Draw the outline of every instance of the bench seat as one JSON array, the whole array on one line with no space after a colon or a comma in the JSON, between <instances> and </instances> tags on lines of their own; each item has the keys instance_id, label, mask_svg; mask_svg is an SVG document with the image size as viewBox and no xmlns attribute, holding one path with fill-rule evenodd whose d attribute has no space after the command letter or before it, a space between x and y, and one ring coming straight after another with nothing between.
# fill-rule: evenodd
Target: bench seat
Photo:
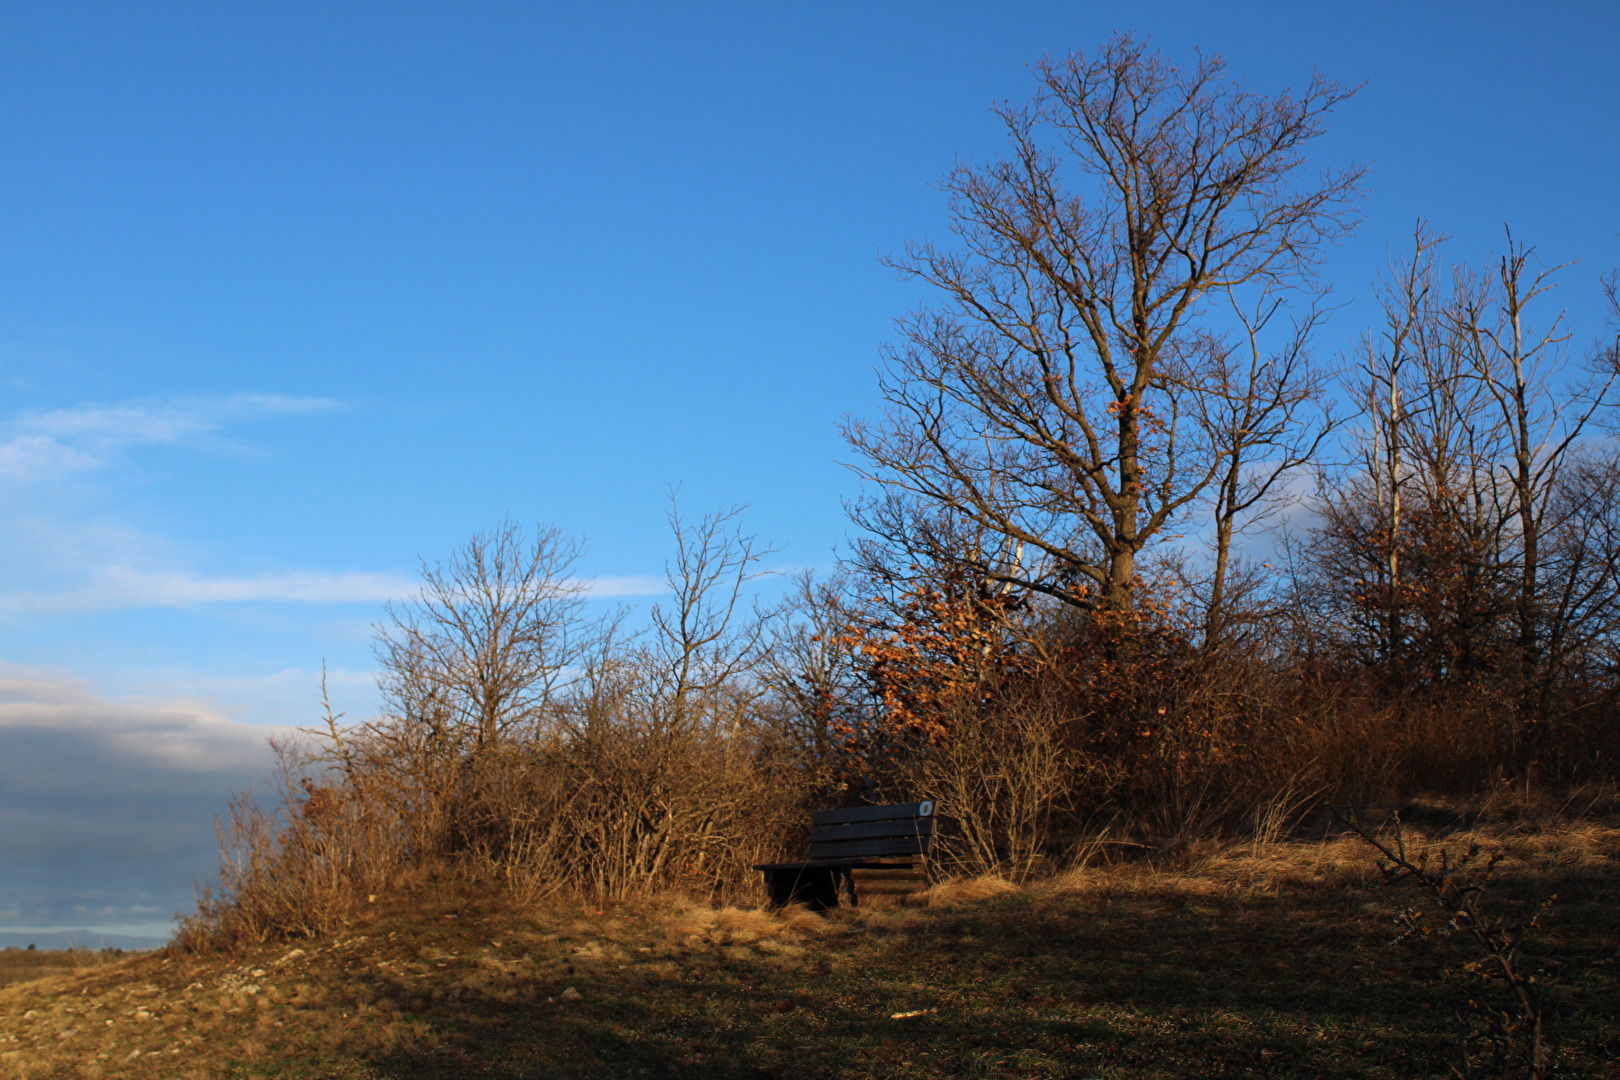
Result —
<instances>
[{"instance_id":1,"label":"bench seat","mask_svg":"<svg viewBox=\"0 0 1620 1080\"><path fill-rule=\"evenodd\" d=\"M818 911L836 907L845 894L853 907L863 895L903 893L919 890L925 884L925 860L933 839L936 821L932 799L911 803L817 811L812 816L809 859L756 864L753 868L764 873L771 907L800 902Z\"/></svg>"}]
</instances>

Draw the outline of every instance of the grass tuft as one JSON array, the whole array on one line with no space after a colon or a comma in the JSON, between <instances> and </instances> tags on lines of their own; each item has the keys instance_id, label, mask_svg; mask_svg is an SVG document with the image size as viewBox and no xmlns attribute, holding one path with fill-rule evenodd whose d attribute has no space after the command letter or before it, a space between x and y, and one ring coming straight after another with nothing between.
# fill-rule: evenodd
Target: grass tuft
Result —
<instances>
[{"instance_id":1,"label":"grass tuft","mask_svg":"<svg viewBox=\"0 0 1620 1080\"><path fill-rule=\"evenodd\" d=\"M970 878L946 880L916 895L916 901L931 907L944 907L976 903L1018 891L1020 887L999 876L979 876Z\"/></svg>"}]
</instances>

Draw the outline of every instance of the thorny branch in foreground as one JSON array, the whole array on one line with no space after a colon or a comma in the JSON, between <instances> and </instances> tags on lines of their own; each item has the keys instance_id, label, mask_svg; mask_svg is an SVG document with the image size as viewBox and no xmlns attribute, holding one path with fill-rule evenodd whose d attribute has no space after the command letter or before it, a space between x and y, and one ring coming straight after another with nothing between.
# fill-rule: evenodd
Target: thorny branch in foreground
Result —
<instances>
[{"instance_id":1,"label":"thorny branch in foreground","mask_svg":"<svg viewBox=\"0 0 1620 1080\"><path fill-rule=\"evenodd\" d=\"M1471 993L1465 1006L1453 1009L1460 1063L1452 1072L1463 1079L1523 1077L1544 1080L1553 1074L1554 1050L1547 1031L1548 1012L1537 978L1525 968L1520 950L1526 935L1540 926L1541 916L1557 898L1547 896L1525 922L1508 922L1487 910L1488 893L1503 855L1499 852L1486 853L1474 842L1460 856L1444 850L1409 853L1400 813L1392 814L1392 827L1388 831L1367 826L1353 807L1332 807L1334 818L1380 854L1377 864L1385 886L1413 888L1430 903L1402 907L1399 919L1402 930L1397 942L1458 934L1473 942L1479 953L1461 968L1484 983L1501 982L1509 992L1509 1007L1500 1008ZM1437 925L1431 917L1436 908L1444 919Z\"/></svg>"}]
</instances>

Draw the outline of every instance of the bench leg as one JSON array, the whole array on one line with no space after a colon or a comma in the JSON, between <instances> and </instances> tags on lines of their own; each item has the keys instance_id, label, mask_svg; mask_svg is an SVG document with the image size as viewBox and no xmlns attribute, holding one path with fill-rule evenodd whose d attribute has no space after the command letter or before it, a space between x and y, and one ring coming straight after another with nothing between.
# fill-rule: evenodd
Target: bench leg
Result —
<instances>
[{"instance_id":1,"label":"bench leg","mask_svg":"<svg viewBox=\"0 0 1620 1080\"><path fill-rule=\"evenodd\" d=\"M764 872L769 908L778 909L792 902L792 897L797 878L797 871L767 870Z\"/></svg>"},{"instance_id":2,"label":"bench leg","mask_svg":"<svg viewBox=\"0 0 1620 1080\"><path fill-rule=\"evenodd\" d=\"M814 867L810 868L764 871L770 908L777 909L792 903L801 903L816 912L838 907L846 882L853 901L853 885L849 870L841 867Z\"/></svg>"}]
</instances>

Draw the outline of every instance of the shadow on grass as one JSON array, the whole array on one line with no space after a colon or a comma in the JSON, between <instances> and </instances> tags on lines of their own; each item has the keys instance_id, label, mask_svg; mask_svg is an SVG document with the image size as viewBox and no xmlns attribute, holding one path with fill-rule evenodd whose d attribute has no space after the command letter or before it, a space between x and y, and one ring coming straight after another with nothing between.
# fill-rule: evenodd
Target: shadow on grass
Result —
<instances>
[{"instance_id":1,"label":"shadow on grass","mask_svg":"<svg viewBox=\"0 0 1620 1080\"><path fill-rule=\"evenodd\" d=\"M1343 889L1216 899L1148 889L1125 897L1036 901L1015 897L956 912L929 912L851 936L812 944L794 961L734 948L692 952L681 958L673 975L627 967L576 975L580 1000L557 1000L563 986L550 979L509 988L504 995L425 1001L400 982L385 986L428 1031L413 1051L366 1055L363 1073L379 1077L595 1078L928 1077L1429 1077L1448 1074L1452 1056L1450 1008L1466 989L1451 977L1459 957L1445 945L1420 952L1391 948L1393 904L1377 890ZM1573 872L1553 880L1502 882L1504 903L1549 889L1564 894L1566 918L1548 928L1545 956L1571 1007L1561 1035L1571 1075L1613 1075L1612 1032L1620 1029L1620 988L1612 961L1620 894L1611 875Z\"/></svg>"}]
</instances>

